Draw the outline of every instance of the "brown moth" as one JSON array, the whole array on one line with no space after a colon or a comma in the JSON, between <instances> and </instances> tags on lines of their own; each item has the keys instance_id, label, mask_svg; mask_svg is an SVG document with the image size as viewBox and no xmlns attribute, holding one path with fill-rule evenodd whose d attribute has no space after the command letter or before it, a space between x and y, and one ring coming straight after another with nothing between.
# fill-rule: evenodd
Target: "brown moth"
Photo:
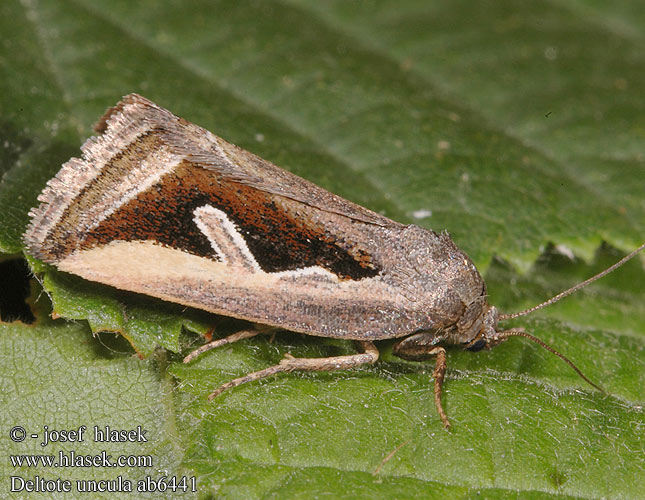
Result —
<instances>
[{"instance_id":1,"label":"brown moth","mask_svg":"<svg viewBox=\"0 0 645 500\"><path fill-rule=\"evenodd\" d=\"M299 359L287 356L280 364L229 382L212 393L211 398L231 387L284 371L345 369L377 361L379 353L372 341L402 337L393 350L399 357L415 360L435 356L435 405L446 428L450 425L441 405L441 388L446 368L444 345L458 345L473 351L496 345L511 336L525 336L553 350L522 330L497 330L498 321L523 315L554 302L618 267L645 247L641 247L604 272L534 308L514 315L501 315L487 301L486 285L470 258L457 247L448 234L399 223L339 197L256 156L179 117L134 93L107 111L94 128L99 136L88 139L82 147L82 158L70 158L39 196L40 206L29 213L32 219L23 239L29 254L65 271L93 281L220 314L305 334L358 341L363 353L319 359ZM187 362L205 350L261 333L261 329L237 333L206 345L186 357ZM556 352L589 382L571 362Z\"/></svg>"}]
</instances>

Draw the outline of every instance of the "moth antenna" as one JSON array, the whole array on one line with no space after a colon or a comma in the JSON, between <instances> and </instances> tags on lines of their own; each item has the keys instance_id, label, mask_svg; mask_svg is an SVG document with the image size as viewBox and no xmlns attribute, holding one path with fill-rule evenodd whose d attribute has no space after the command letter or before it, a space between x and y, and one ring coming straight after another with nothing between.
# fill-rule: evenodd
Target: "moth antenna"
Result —
<instances>
[{"instance_id":1,"label":"moth antenna","mask_svg":"<svg viewBox=\"0 0 645 500\"><path fill-rule=\"evenodd\" d=\"M550 305L577 291L595 281L607 275L634 257L645 248L645 242L642 245L620 260L613 265L603 271L588 279L564 291L542 303L520 312L508 314L500 314L498 320L504 320L511 319L527 315L537 310L541 309Z\"/></svg>"},{"instance_id":2,"label":"moth antenna","mask_svg":"<svg viewBox=\"0 0 645 500\"><path fill-rule=\"evenodd\" d=\"M504 330L506 331L496 332L495 340L503 341L512 336L519 336L527 338L560 358L565 362L585 381L590 385L601 392L607 394L604 389L593 382L581 372L581 370L570 360L565 356L550 346L540 339L522 330Z\"/></svg>"}]
</instances>

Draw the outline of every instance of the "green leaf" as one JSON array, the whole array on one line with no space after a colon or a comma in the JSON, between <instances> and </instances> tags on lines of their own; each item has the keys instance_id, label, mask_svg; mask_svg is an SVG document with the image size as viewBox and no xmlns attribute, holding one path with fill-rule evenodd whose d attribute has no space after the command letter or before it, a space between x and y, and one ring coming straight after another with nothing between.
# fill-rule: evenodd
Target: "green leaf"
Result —
<instances>
[{"instance_id":1,"label":"green leaf","mask_svg":"<svg viewBox=\"0 0 645 500\"><path fill-rule=\"evenodd\" d=\"M82 494L77 493L76 481L115 480L119 474L136 484L148 475L157 478L172 473L192 473L181 466L183 451L177 431L172 379L163 374L163 361L141 361L130 354L113 351L126 346L109 342L104 344L92 338L86 324L47 320L44 310L39 312L40 319L37 325L28 326L17 323L0 324L0 380L3 390L0 394L0 424L5 434L0 443L0 451L4 459L2 463L2 498L25 498L28 490L9 495L10 475L33 481L36 476L50 480L58 478L71 481L74 493L53 494L47 498L79 498ZM14 466L9 458L27 455L66 455L71 462L70 451L79 456L100 456L104 450L114 463L122 454L150 458L151 464L145 467L74 467ZM139 427L146 431L146 442L94 442L94 425L105 432L105 427L130 430ZM54 431L70 430L77 431L82 425L87 427L81 442L54 442L42 447L46 431L55 437ZM23 442L10 441L7 434L15 427L20 427L28 434ZM132 498L131 494L113 495L90 495L94 498Z\"/></svg>"},{"instance_id":2,"label":"green leaf","mask_svg":"<svg viewBox=\"0 0 645 500\"><path fill-rule=\"evenodd\" d=\"M29 212L45 183L91 134L91 123L124 94L135 91L227 139L342 196L402 222L448 231L485 274L492 303L506 313L529 307L598 272L641 243L645 228L643 140L645 136L643 18L638 1L603 4L570 0L554 4L451 1L196 1L8 0L0 3L0 135L0 252L18 255ZM643 389L645 385L645 273L640 259L555 306L515 322L564 353L609 393L605 396L589 388L561 360L523 339L513 339L487 353L450 351L443 400L454 429L445 433L432 405L432 363L408 363L391 355L392 341L381 342L378 364L349 372L283 375L237 388L208 403L204 397L220 383L279 362L285 353L312 357L353 353L352 343L283 333L271 340L261 336L208 352L189 366L180 361L211 327L219 337L247 325L84 281L33 261L47 293L36 304L37 325L1 324L2 432L20 424L30 432L98 425L150 429L148 444L68 443L42 448L35 441L3 442L3 455L74 450L78 453L151 454L153 468L89 469L13 468L5 458L2 476L92 478L196 475L199 498L308 498L327 495L337 498L513 498L637 498L645 488ZM102 329L120 332L134 347L99 333ZM74 323L46 319L51 310Z\"/></svg>"},{"instance_id":3,"label":"green leaf","mask_svg":"<svg viewBox=\"0 0 645 500\"><path fill-rule=\"evenodd\" d=\"M176 352L181 349L180 336L185 329L195 333L208 334L213 324L214 320L212 315L175 304L169 304L141 295L122 292L113 288L91 283L74 276L51 269L46 270L42 284L48 292L53 305L53 314L70 319L86 319L93 332L108 331L118 332L126 338L140 355L145 357L151 355L157 346Z\"/></svg>"}]
</instances>

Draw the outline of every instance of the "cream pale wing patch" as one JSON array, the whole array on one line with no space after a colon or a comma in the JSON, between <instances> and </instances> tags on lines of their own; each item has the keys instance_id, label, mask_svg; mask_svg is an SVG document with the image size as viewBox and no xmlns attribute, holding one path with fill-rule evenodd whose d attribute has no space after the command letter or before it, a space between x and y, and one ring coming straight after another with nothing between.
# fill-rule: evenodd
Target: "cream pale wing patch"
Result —
<instances>
[{"instance_id":1,"label":"cream pale wing patch","mask_svg":"<svg viewBox=\"0 0 645 500\"><path fill-rule=\"evenodd\" d=\"M208 311L316 335L361 339L377 339L403 335L411 329L419 328L427 319L423 311L405 311L406 302L396 291L378 278L369 278L359 281L340 281L331 279L326 270L313 268L292 272L269 273L262 271L253 272L171 248L163 247L152 241L116 241L104 246L76 252L57 264L59 269L124 290L137 292Z\"/></svg>"}]
</instances>

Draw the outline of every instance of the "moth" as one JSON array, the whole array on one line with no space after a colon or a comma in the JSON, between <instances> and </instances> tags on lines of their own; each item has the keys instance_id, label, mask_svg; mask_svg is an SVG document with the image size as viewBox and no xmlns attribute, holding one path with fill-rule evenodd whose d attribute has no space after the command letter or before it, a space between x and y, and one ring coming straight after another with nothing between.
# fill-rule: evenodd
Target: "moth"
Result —
<instances>
[{"instance_id":1,"label":"moth","mask_svg":"<svg viewBox=\"0 0 645 500\"><path fill-rule=\"evenodd\" d=\"M88 139L82 147L82 157L68 160L39 196L40 205L30 211L31 221L23 237L27 252L63 271L122 289L276 328L318 336L354 340L361 349L357 354L315 359L286 357L278 365L238 378L213 391L211 398L234 386L281 372L348 369L377 361L379 353L373 341L399 338L393 353L405 359L419 360L435 356L434 403L445 427L450 425L441 403L441 390L446 368L446 345L456 345L472 351L493 347L512 336L525 336L559 355L595 387L568 359L521 329L497 330L499 321L524 315L550 304L615 269L644 248L645 244L609 269L542 304L517 314L502 314L487 302L486 285L470 258L459 249L446 232L438 233L413 225L401 224L346 200L276 166L179 117L139 95L131 94L107 111L94 128L99 135ZM187 363L206 350L258 334L262 328L242 331L202 346L184 359Z\"/></svg>"}]
</instances>

